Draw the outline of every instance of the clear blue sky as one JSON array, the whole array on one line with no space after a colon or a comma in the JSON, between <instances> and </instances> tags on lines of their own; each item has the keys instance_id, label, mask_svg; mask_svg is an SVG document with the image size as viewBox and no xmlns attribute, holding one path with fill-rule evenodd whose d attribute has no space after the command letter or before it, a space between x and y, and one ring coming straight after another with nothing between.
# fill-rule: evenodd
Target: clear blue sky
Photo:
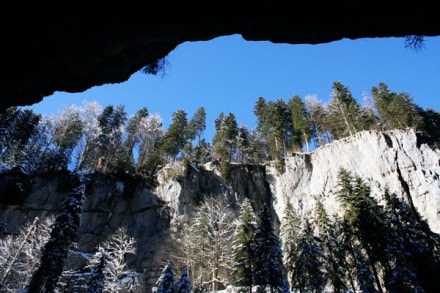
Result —
<instances>
[{"instance_id":1,"label":"clear blue sky","mask_svg":"<svg viewBox=\"0 0 440 293\"><path fill-rule=\"evenodd\" d=\"M108 105L123 105L130 116L143 107L147 107L151 114L161 114L165 128L170 124L172 113L180 109L185 109L190 120L197 108L203 106L207 113L207 127L204 135L210 141L214 133L214 120L221 113L234 113L239 124L247 124L251 129L255 128L255 117L252 113L255 103L260 96L268 100L276 100L282 98L286 101L296 94L303 98L307 95L317 95L318 99L324 102L329 100L333 81L338 80L349 88L353 96L362 102L364 94L370 95L372 87L384 82L392 91L409 93L420 107L440 110L440 37L425 38L425 48L419 52L405 47L404 38L399 38L344 40L318 45L300 44L275 44L267 41L251 42L243 40L240 35L233 35L202 42L188 42L180 45L167 56L168 64L164 75L154 76L139 72L132 75L128 81L118 84L110 84L92 88L84 92L75 94L58 92L31 107L36 113L53 114L71 104L82 105L83 101L97 101L104 107Z\"/></svg>"}]
</instances>

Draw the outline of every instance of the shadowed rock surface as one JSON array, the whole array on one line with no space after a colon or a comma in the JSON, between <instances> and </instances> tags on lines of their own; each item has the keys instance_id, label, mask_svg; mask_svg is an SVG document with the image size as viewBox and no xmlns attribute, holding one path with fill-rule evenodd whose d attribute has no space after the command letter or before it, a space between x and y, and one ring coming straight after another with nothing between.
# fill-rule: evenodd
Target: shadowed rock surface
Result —
<instances>
[{"instance_id":1,"label":"shadowed rock surface","mask_svg":"<svg viewBox=\"0 0 440 293\"><path fill-rule=\"evenodd\" d=\"M184 18L164 16L160 22L148 22L148 15L137 20L135 15L128 21L120 20L121 15L108 13L104 15L86 17L82 15L70 16L63 14L57 15L53 7L48 14L37 13L26 17L22 14L9 15L0 22L1 44L0 49L0 63L2 67L2 75L0 81L0 112L13 105L21 106L35 104L56 91L81 92L93 86L123 82L136 72L166 56L180 44L189 41L202 41L233 34L241 34L245 40L263 40L278 43L301 44L317 44L335 41L345 38L351 39L381 37L404 37L409 35L440 36L440 23L436 14L437 10L426 5L400 4L391 11L375 7L368 3L330 2L329 7L320 7L326 15L317 15L315 5L304 3L299 7L285 7L281 5L272 9L265 9L264 14L241 13L239 17L224 17L220 12L214 16L198 7L199 16L188 17L190 22Z\"/></svg>"}]
</instances>

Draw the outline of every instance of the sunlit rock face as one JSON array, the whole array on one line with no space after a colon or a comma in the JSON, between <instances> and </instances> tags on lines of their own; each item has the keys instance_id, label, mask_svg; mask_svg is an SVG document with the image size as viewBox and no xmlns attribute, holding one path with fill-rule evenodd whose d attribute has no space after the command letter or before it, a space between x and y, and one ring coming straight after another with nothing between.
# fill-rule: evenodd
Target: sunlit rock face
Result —
<instances>
[{"instance_id":1,"label":"sunlit rock face","mask_svg":"<svg viewBox=\"0 0 440 293\"><path fill-rule=\"evenodd\" d=\"M268 168L268 173L273 179L270 183L275 209L280 218L288 200L300 214L312 216L317 201L321 201L330 215L335 214L341 215L341 208L336 196L338 188L338 170L343 168L360 177L371 187L371 194L380 204L384 204L383 196L386 189L414 207L428 223L434 232L440 233L440 151L432 148L425 142L425 138L411 129L406 130L382 132L361 132L351 137L337 141L319 148L312 153L304 154L294 154L286 158L286 171L280 175L275 168Z\"/></svg>"}]
</instances>

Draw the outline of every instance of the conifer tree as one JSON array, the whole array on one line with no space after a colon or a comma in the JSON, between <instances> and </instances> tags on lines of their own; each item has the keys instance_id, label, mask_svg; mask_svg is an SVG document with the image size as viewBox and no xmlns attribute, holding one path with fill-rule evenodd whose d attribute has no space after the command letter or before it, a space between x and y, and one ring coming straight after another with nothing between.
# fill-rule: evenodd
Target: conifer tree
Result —
<instances>
[{"instance_id":1,"label":"conifer tree","mask_svg":"<svg viewBox=\"0 0 440 293\"><path fill-rule=\"evenodd\" d=\"M329 125L330 125L329 120L328 113L325 105L314 95L309 95L305 97L304 102L308 115L308 119L310 123L310 126L312 141L314 141L315 147L323 145L332 141L332 137Z\"/></svg>"},{"instance_id":2,"label":"conifer tree","mask_svg":"<svg viewBox=\"0 0 440 293\"><path fill-rule=\"evenodd\" d=\"M98 138L100 134L100 129L98 125L98 118L102 111L100 103L95 102L84 102L83 106L79 108L79 112L82 126L83 126L83 132L80 140L75 154L76 156L75 170L87 170L95 168L97 160L98 154Z\"/></svg>"},{"instance_id":3,"label":"conifer tree","mask_svg":"<svg viewBox=\"0 0 440 293\"><path fill-rule=\"evenodd\" d=\"M157 288L157 293L173 293L174 291L174 281L173 268L173 264L171 260L169 260L163 270L159 279L156 284Z\"/></svg>"},{"instance_id":4,"label":"conifer tree","mask_svg":"<svg viewBox=\"0 0 440 293\"><path fill-rule=\"evenodd\" d=\"M221 172L224 178L229 179L230 175L230 170L229 165L233 158L236 151L237 146L238 128L235 116L233 113L230 113L226 116L223 112L218 115L215 121L215 125L216 133L213 139L214 153L219 157L220 161Z\"/></svg>"},{"instance_id":5,"label":"conifer tree","mask_svg":"<svg viewBox=\"0 0 440 293\"><path fill-rule=\"evenodd\" d=\"M377 87L372 87L372 94L378 113L383 125L387 129L414 127L422 126L422 118L418 113L418 108L409 95L405 93L396 93L390 90L387 85L383 83L379 83Z\"/></svg>"},{"instance_id":6,"label":"conifer tree","mask_svg":"<svg viewBox=\"0 0 440 293\"><path fill-rule=\"evenodd\" d=\"M282 170L284 166L283 161L284 152L291 147L292 143L291 141L292 137L292 119L290 110L282 98L275 101L270 101L268 102L261 96L256 103L253 112L257 119L257 129L268 150L267 154L269 159L276 160L277 167Z\"/></svg>"},{"instance_id":7,"label":"conifer tree","mask_svg":"<svg viewBox=\"0 0 440 293\"><path fill-rule=\"evenodd\" d=\"M143 133L143 125L144 120L149 116L148 108L144 107L137 111L135 115L128 120L128 124L126 129L127 137L125 141L126 155L126 160L130 162L130 167L134 166L135 158L134 160L133 154L135 147L139 145L142 139Z\"/></svg>"},{"instance_id":8,"label":"conifer tree","mask_svg":"<svg viewBox=\"0 0 440 293\"><path fill-rule=\"evenodd\" d=\"M22 110L16 107L9 107L6 112L0 114L0 163L9 167L15 167L23 161L32 165L32 161L27 161L28 157L24 156L24 151L32 136L37 133L38 126L41 120L41 115L37 115L31 110Z\"/></svg>"},{"instance_id":9,"label":"conifer tree","mask_svg":"<svg viewBox=\"0 0 440 293\"><path fill-rule=\"evenodd\" d=\"M326 279L324 275L323 266L325 257L317 242L317 238L313 234L312 228L310 222L306 219L303 227L298 236L298 242L296 251L297 255L294 266L292 282L293 281L292 287L297 288L301 291L305 290L309 290L313 292L321 292L326 284Z\"/></svg>"},{"instance_id":10,"label":"conifer tree","mask_svg":"<svg viewBox=\"0 0 440 293\"><path fill-rule=\"evenodd\" d=\"M291 285L294 283L292 279L296 265L299 239L300 225L300 221L290 202L288 202L285 208L284 213L281 224L281 235L283 254L283 262L287 272L287 276L289 281Z\"/></svg>"},{"instance_id":11,"label":"conifer tree","mask_svg":"<svg viewBox=\"0 0 440 293\"><path fill-rule=\"evenodd\" d=\"M336 245L334 254L336 263L339 263L339 267L341 274L339 276L347 288L349 288L353 291L356 291L358 287L357 281L357 271L355 250L356 244L351 227L347 220L338 216L339 215L334 215L334 219L333 224L334 232L336 236L335 243ZM358 282L362 284L362 280ZM373 286L374 289L374 283Z\"/></svg>"},{"instance_id":12,"label":"conifer tree","mask_svg":"<svg viewBox=\"0 0 440 293\"><path fill-rule=\"evenodd\" d=\"M320 202L316 203L317 225L318 229L324 255L326 256L323 268L333 287L334 291L339 292L343 290L347 290L347 286L344 283L344 272L343 268L348 266L345 261L344 255L341 250L341 243L338 243L337 232L335 228L336 224L331 220L326 211L323 204Z\"/></svg>"},{"instance_id":13,"label":"conifer tree","mask_svg":"<svg viewBox=\"0 0 440 293\"><path fill-rule=\"evenodd\" d=\"M262 209L258 214L258 222L256 228L254 239L255 248L254 251L255 260L254 275L254 280L255 284L265 287L269 285L271 292L281 292L285 286L285 274L283 264L283 255L280 240L274 229L271 211L268 205L264 205Z\"/></svg>"},{"instance_id":14,"label":"conifer tree","mask_svg":"<svg viewBox=\"0 0 440 293\"><path fill-rule=\"evenodd\" d=\"M389 227L387 237L388 242L387 253L391 268L389 273L385 278L385 283L388 289L393 292L435 292L440 290L440 285L436 282L430 281L440 274L440 260L439 256L440 246L440 235L432 232L429 228L425 228L424 225L428 226L412 208L405 202L394 194L390 194L386 189L385 196L387 204L386 208L387 214L387 224Z\"/></svg>"},{"instance_id":15,"label":"conifer tree","mask_svg":"<svg viewBox=\"0 0 440 293\"><path fill-rule=\"evenodd\" d=\"M345 217L350 224L354 235L360 242L363 248L366 252L370 261L370 267L375 279L377 290L382 291L378 270L380 265L387 273L389 269L387 262L386 249L386 237L387 231L383 223L385 223L385 215L382 207L380 207L370 195L370 188L360 177L351 175L347 170L341 168L339 171L339 190L337 195L342 204L345 209Z\"/></svg>"},{"instance_id":16,"label":"conifer tree","mask_svg":"<svg viewBox=\"0 0 440 293\"><path fill-rule=\"evenodd\" d=\"M190 139L194 139L197 138L197 144L199 144L201 140L201 137L203 132L206 128L206 111L204 107L199 107L192 118L188 123L188 127L190 134L191 135L188 135Z\"/></svg>"},{"instance_id":17,"label":"conifer tree","mask_svg":"<svg viewBox=\"0 0 440 293\"><path fill-rule=\"evenodd\" d=\"M181 275L176 288L176 293L190 293L192 292L191 283L188 273L188 267L185 266L181 271Z\"/></svg>"},{"instance_id":18,"label":"conifer tree","mask_svg":"<svg viewBox=\"0 0 440 293\"><path fill-rule=\"evenodd\" d=\"M302 146L304 143L306 147L306 151L309 151L309 141L311 137L311 128L305 104L303 102L299 96L295 96L288 101L288 107L290 110L292 122L293 133L293 137L292 139L294 147L296 147L302 150Z\"/></svg>"},{"instance_id":19,"label":"conifer tree","mask_svg":"<svg viewBox=\"0 0 440 293\"><path fill-rule=\"evenodd\" d=\"M333 136L337 139L343 138L352 135L358 131L362 130L363 126L360 120L361 114L361 107L353 97L347 86L338 81L333 82L331 98L328 107L328 112L330 125Z\"/></svg>"},{"instance_id":20,"label":"conifer tree","mask_svg":"<svg viewBox=\"0 0 440 293\"><path fill-rule=\"evenodd\" d=\"M422 130L432 138L435 140L434 142L438 148L440 141L440 112L430 108L424 110L420 110L419 113L423 119L423 123Z\"/></svg>"},{"instance_id":21,"label":"conifer tree","mask_svg":"<svg viewBox=\"0 0 440 293\"><path fill-rule=\"evenodd\" d=\"M181 109L173 113L172 117L172 121L170 125L165 134L161 148L161 149L166 157L166 161L174 161L182 149L185 145L187 136L186 132L188 120L187 119L187 112Z\"/></svg>"},{"instance_id":22,"label":"conifer tree","mask_svg":"<svg viewBox=\"0 0 440 293\"><path fill-rule=\"evenodd\" d=\"M255 215L250 200L246 197L241 204L239 219L235 231L233 243L233 275L234 277L233 284L238 287L248 287L249 292L252 292L252 287L254 283L253 279L254 257L253 250L254 252L254 237L256 216Z\"/></svg>"},{"instance_id":23,"label":"conifer tree","mask_svg":"<svg viewBox=\"0 0 440 293\"><path fill-rule=\"evenodd\" d=\"M104 108L104 109L98 118L99 125L101 132L98 138L98 152L99 158L104 158L106 161L103 171L107 171L105 170L110 167L109 171L113 171L117 170L125 165L125 159L123 155L123 128L127 119L127 114L123 105L118 106L115 108L111 105Z\"/></svg>"},{"instance_id":24,"label":"conifer tree","mask_svg":"<svg viewBox=\"0 0 440 293\"><path fill-rule=\"evenodd\" d=\"M158 115L151 115L142 121L142 128L141 130L142 136L139 148L139 153L135 171L140 174L149 178L152 178L158 166L164 162L164 159L161 154L161 146L164 136L165 132L162 125L162 118Z\"/></svg>"},{"instance_id":25,"label":"conifer tree","mask_svg":"<svg viewBox=\"0 0 440 293\"><path fill-rule=\"evenodd\" d=\"M105 292L106 286L107 264L109 260L109 256L103 251L101 251L93 258L89 267L91 268L91 274L88 283L87 293Z\"/></svg>"},{"instance_id":26,"label":"conifer tree","mask_svg":"<svg viewBox=\"0 0 440 293\"><path fill-rule=\"evenodd\" d=\"M69 250L72 246L77 237L80 224L80 216L82 211L82 207L85 200L85 184L82 184L69 193L69 194L56 218L50 234L50 238L43 249L39 268L33 274L28 288L30 292L54 292L58 281L64 269Z\"/></svg>"},{"instance_id":27,"label":"conifer tree","mask_svg":"<svg viewBox=\"0 0 440 293\"><path fill-rule=\"evenodd\" d=\"M60 114L56 119L56 127L53 140L57 148L57 153L64 157L66 162L66 166L70 163L72 154L74 149L77 145L82 135L83 129L83 125L81 121L79 112L76 107L66 107Z\"/></svg>"}]
</instances>

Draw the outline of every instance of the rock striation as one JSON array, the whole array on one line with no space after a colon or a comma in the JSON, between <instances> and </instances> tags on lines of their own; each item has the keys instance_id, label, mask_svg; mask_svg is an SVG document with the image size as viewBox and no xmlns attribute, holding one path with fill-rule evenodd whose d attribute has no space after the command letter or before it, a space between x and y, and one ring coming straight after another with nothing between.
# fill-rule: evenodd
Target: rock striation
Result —
<instances>
[{"instance_id":1,"label":"rock striation","mask_svg":"<svg viewBox=\"0 0 440 293\"><path fill-rule=\"evenodd\" d=\"M296 210L301 214L310 216L317 201L321 201L330 215L342 212L334 192L338 191L338 170L343 168L360 177L370 186L372 195L379 203L383 203L385 190L395 194L416 209L428 223L434 232L440 233L440 151L430 147L423 135L418 133L413 129L407 129L383 132L369 131L360 132L350 137L321 147L311 153L305 153L293 154L286 159L286 171L282 174L278 174L275 168L269 167L267 171L271 179L270 183L275 209L280 217L287 201L291 202Z\"/></svg>"}]
</instances>

